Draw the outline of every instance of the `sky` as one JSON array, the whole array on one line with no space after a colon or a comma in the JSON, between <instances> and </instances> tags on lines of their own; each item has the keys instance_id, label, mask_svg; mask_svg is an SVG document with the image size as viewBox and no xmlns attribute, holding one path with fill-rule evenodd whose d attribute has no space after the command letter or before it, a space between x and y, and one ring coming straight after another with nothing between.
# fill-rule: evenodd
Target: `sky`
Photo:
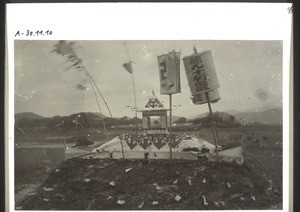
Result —
<instances>
[{"instance_id":1,"label":"sky","mask_svg":"<svg viewBox=\"0 0 300 212\"><path fill-rule=\"evenodd\" d=\"M133 75L135 84L138 109L143 109L154 91L158 99L168 108L169 104L169 96L160 94L159 73L157 56L175 50L181 52L180 70L181 86L181 93L172 95L173 115L189 117L208 112L207 104L195 105L190 101L191 94L182 60L184 56L192 55L194 45L199 52L206 50L211 50L220 86L219 91L221 97L220 101L212 105L213 111L222 111L235 110L239 111L260 110L278 107L282 107L282 41L221 41L184 40L138 41L132 40L128 41L74 41L77 54L94 80L109 106L114 117L132 117L136 114L127 106L134 106L133 85L131 75L122 66L124 62L133 61ZM15 113L32 112L45 117L62 116L80 112L99 112L93 91L84 73L74 70L63 71L69 66L64 57L55 53L51 52L58 41L32 40L16 40L14 45L15 97ZM101 110L104 115L109 116L109 113L99 96ZM77 83L84 84L87 89L83 91L76 88Z\"/></svg>"}]
</instances>

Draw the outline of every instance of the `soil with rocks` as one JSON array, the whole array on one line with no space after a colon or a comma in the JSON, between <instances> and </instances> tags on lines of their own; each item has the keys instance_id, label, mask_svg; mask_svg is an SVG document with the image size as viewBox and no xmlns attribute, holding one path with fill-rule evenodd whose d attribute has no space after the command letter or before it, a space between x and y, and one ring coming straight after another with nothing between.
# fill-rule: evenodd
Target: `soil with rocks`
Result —
<instances>
[{"instance_id":1,"label":"soil with rocks","mask_svg":"<svg viewBox=\"0 0 300 212\"><path fill-rule=\"evenodd\" d=\"M58 210L91 210L95 209L102 210L110 209L117 210L135 209L142 210L157 210L161 209L174 210L182 210L195 209L199 210L258 209L282 209L282 188L261 175L248 162L241 166L203 161L195 161L181 162L134 160L90 159L73 158L65 161L58 167L50 173L41 186L37 189L35 194L26 197L21 204L21 209Z\"/></svg>"}]
</instances>

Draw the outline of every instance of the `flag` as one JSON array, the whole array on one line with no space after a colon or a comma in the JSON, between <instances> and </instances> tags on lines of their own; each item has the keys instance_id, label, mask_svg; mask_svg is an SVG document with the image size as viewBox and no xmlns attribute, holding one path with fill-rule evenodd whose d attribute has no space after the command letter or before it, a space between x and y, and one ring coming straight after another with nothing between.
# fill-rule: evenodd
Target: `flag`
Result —
<instances>
[{"instance_id":1,"label":"flag","mask_svg":"<svg viewBox=\"0 0 300 212\"><path fill-rule=\"evenodd\" d=\"M187 78L190 89L193 96L197 95L214 90L220 87L217 76L212 56L211 51L204 51L206 52L194 54L190 56L184 57L183 60Z\"/></svg>"},{"instance_id":2,"label":"flag","mask_svg":"<svg viewBox=\"0 0 300 212\"><path fill-rule=\"evenodd\" d=\"M158 56L159 75L160 79L160 90L161 94L170 94L179 93L181 92L180 77L180 52L175 52L175 50L174 50L168 54Z\"/></svg>"},{"instance_id":3,"label":"flag","mask_svg":"<svg viewBox=\"0 0 300 212\"><path fill-rule=\"evenodd\" d=\"M129 63L124 63L123 66L129 73L133 73L132 62L127 62Z\"/></svg>"},{"instance_id":4,"label":"flag","mask_svg":"<svg viewBox=\"0 0 300 212\"><path fill-rule=\"evenodd\" d=\"M70 65L65 69L63 71L65 72L71 70L84 71L85 69L81 59L76 55L75 46L74 48L75 42L72 42L60 41L54 45L54 49L51 51L56 53L59 55L63 56Z\"/></svg>"}]
</instances>

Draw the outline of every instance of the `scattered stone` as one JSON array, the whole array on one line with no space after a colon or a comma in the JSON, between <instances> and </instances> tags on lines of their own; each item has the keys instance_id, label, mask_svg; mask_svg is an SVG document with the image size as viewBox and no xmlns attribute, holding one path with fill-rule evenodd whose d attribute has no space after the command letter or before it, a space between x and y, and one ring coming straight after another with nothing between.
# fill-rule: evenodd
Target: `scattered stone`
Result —
<instances>
[{"instance_id":1,"label":"scattered stone","mask_svg":"<svg viewBox=\"0 0 300 212\"><path fill-rule=\"evenodd\" d=\"M177 184L178 182L177 178L176 180L173 181L173 184Z\"/></svg>"},{"instance_id":2,"label":"scattered stone","mask_svg":"<svg viewBox=\"0 0 300 212\"><path fill-rule=\"evenodd\" d=\"M205 178L204 177L202 182L205 184L207 182Z\"/></svg>"},{"instance_id":3,"label":"scattered stone","mask_svg":"<svg viewBox=\"0 0 300 212\"><path fill-rule=\"evenodd\" d=\"M187 178L186 176L186 179L189 185L191 186L192 184L192 179L189 175Z\"/></svg>"},{"instance_id":4,"label":"scattered stone","mask_svg":"<svg viewBox=\"0 0 300 212\"><path fill-rule=\"evenodd\" d=\"M60 169L56 169L55 172L56 173L60 171Z\"/></svg>"},{"instance_id":5,"label":"scattered stone","mask_svg":"<svg viewBox=\"0 0 300 212\"><path fill-rule=\"evenodd\" d=\"M51 200L48 198L44 198L42 199L46 202L49 202Z\"/></svg>"},{"instance_id":6,"label":"scattered stone","mask_svg":"<svg viewBox=\"0 0 300 212\"><path fill-rule=\"evenodd\" d=\"M158 201L154 201L153 200L152 205L158 205L160 203Z\"/></svg>"},{"instance_id":7,"label":"scattered stone","mask_svg":"<svg viewBox=\"0 0 300 212\"><path fill-rule=\"evenodd\" d=\"M87 183L92 181L91 180L90 178L89 178L84 178L83 181Z\"/></svg>"},{"instance_id":8,"label":"scattered stone","mask_svg":"<svg viewBox=\"0 0 300 212\"><path fill-rule=\"evenodd\" d=\"M35 192L27 194L27 196L33 196L37 194L38 193Z\"/></svg>"},{"instance_id":9,"label":"scattered stone","mask_svg":"<svg viewBox=\"0 0 300 212\"><path fill-rule=\"evenodd\" d=\"M242 201L246 200L245 199L245 198L241 196L240 199Z\"/></svg>"},{"instance_id":10,"label":"scattered stone","mask_svg":"<svg viewBox=\"0 0 300 212\"><path fill-rule=\"evenodd\" d=\"M155 189L159 190L163 188L156 183L153 183L153 185L157 188Z\"/></svg>"},{"instance_id":11,"label":"scattered stone","mask_svg":"<svg viewBox=\"0 0 300 212\"><path fill-rule=\"evenodd\" d=\"M138 208L142 208L143 207L145 202L143 201L138 207Z\"/></svg>"},{"instance_id":12,"label":"scattered stone","mask_svg":"<svg viewBox=\"0 0 300 212\"><path fill-rule=\"evenodd\" d=\"M126 173L130 171L132 168L129 168L125 170Z\"/></svg>"},{"instance_id":13,"label":"scattered stone","mask_svg":"<svg viewBox=\"0 0 300 212\"><path fill-rule=\"evenodd\" d=\"M206 200L206 198L203 194L202 196L203 200L203 203L206 207L208 204Z\"/></svg>"},{"instance_id":14,"label":"scattered stone","mask_svg":"<svg viewBox=\"0 0 300 212\"><path fill-rule=\"evenodd\" d=\"M175 199L177 202L181 200L182 199L181 196L177 195L176 194Z\"/></svg>"},{"instance_id":15,"label":"scattered stone","mask_svg":"<svg viewBox=\"0 0 300 212\"><path fill-rule=\"evenodd\" d=\"M117 204L121 205L125 204L126 201L124 200L119 200L118 199Z\"/></svg>"},{"instance_id":16,"label":"scattered stone","mask_svg":"<svg viewBox=\"0 0 300 212\"><path fill-rule=\"evenodd\" d=\"M114 186L115 186L115 182L113 181L112 180L109 184L109 185Z\"/></svg>"},{"instance_id":17,"label":"scattered stone","mask_svg":"<svg viewBox=\"0 0 300 212\"><path fill-rule=\"evenodd\" d=\"M250 197L255 201L256 201L256 200L255 196Z\"/></svg>"},{"instance_id":18,"label":"scattered stone","mask_svg":"<svg viewBox=\"0 0 300 212\"><path fill-rule=\"evenodd\" d=\"M228 189L229 188L231 188L231 186L229 182L227 182Z\"/></svg>"},{"instance_id":19,"label":"scattered stone","mask_svg":"<svg viewBox=\"0 0 300 212\"><path fill-rule=\"evenodd\" d=\"M113 197L112 196L108 196L107 200L113 199Z\"/></svg>"},{"instance_id":20,"label":"scattered stone","mask_svg":"<svg viewBox=\"0 0 300 212\"><path fill-rule=\"evenodd\" d=\"M53 191L55 190L52 188L48 188L44 187L43 190L48 192Z\"/></svg>"}]
</instances>

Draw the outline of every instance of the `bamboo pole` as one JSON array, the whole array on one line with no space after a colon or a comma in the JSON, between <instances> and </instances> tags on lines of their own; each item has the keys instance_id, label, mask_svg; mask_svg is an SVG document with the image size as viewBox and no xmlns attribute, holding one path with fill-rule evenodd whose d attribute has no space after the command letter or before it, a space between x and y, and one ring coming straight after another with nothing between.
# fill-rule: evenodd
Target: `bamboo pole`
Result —
<instances>
[{"instance_id":1,"label":"bamboo pole","mask_svg":"<svg viewBox=\"0 0 300 212\"><path fill-rule=\"evenodd\" d=\"M125 159L124 151L123 146L122 140L120 136L119 136L121 148L122 154L122 158Z\"/></svg>"},{"instance_id":2,"label":"bamboo pole","mask_svg":"<svg viewBox=\"0 0 300 212\"><path fill-rule=\"evenodd\" d=\"M89 77L93 83L102 99L106 106L111 117L112 118L113 118L112 114L108 105L99 89L93 78L89 73L88 75Z\"/></svg>"},{"instance_id":3,"label":"bamboo pole","mask_svg":"<svg viewBox=\"0 0 300 212\"><path fill-rule=\"evenodd\" d=\"M138 133L137 122L136 124L137 120L137 105L136 96L135 83L134 81L133 70L131 74L132 78L133 90L134 95L134 99L135 109L134 108L135 114L135 120L136 118L135 123L135 128L136 134Z\"/></svg>"},{"instance_id":4,"label":"bamboo pole","mask_svg":"<svg viewBox=\"0 0 300 212\"><path fill-rule=\"evenodd\" d=\"M212 112L211 105L209 99L209 93L207 92L205 92L206 99L208 104L210 116L212 125L214 140L216 150L217 160L218 162L219 160L219 156L218 152L217 139L215 133L216 128L215 130L215 128L213 115Z\"/></svg>"},{"instance_id":5,"label":"bamboo pole","mask_svg":"<svg viewBox=\"0 0 300 212\"><path fill-rule=\"evenodd\" d=\"M169 94L170 111L169 124L170 141L169 145L170 147L170 161L172 161L172 94Z\"/></svg>"},{"instance_id":6,"label":"bamboo pole","mask_svg":"<svg viewBox=\"0 0 300 212\"><path fill-rule=\"evenodd\" d=\"M125 44L126 50L128 58L128 59L132 72L131 74L133 87L134 98L135 110L134 108L135 114L135 131L137 135L138 132L137 125L136 120L137 122L137 108L136 93L135 84L133 72L132 63L130 56L128 46L126 41Z\"/></svg>"},{"instance_id":7,"label":"bamboo pole","mask_svg":"<svg viewBox=\"0 0 300 212\"><path fill-rule=\"evenodd\" d=\"M209 110L211 121L212 128L214 140L216 151L217 157L217 161L219 161L218 148L218 142L219 138L216 128L214 118L212 112L211 106L209 98L209 92L207 92L209 91L205 92L206 99L208 104ZM193 48L194 54L197 54L198 53L195 45Z\"/></svg>"},{"instance_id":8,"label":"bamboo pole","mask_svg":"<svg viewBox=\"0 0 300 212\"><path fill-rule=\"evenodd\" d=\"M215 132L218 143L219 144L220 144L220 140L219 137L217 124L215 120L214 119Z\"/></svg>"},{"instance_id":9,"label":"bamboo pole","mask_svg":"<svg viewBox=\"0 0 300 212\"><path fill-rule=\"evenodd\" d=\"M103 115L101 109L99 102L94 86L92 82L91 77L88 77L89 80L92 88L93 92L94 93L98 108L100 113L100 117L102 121L104 129L106 135L107 141L109 140L108 137L107 131Z\"/></svg>"}]
</instances>

